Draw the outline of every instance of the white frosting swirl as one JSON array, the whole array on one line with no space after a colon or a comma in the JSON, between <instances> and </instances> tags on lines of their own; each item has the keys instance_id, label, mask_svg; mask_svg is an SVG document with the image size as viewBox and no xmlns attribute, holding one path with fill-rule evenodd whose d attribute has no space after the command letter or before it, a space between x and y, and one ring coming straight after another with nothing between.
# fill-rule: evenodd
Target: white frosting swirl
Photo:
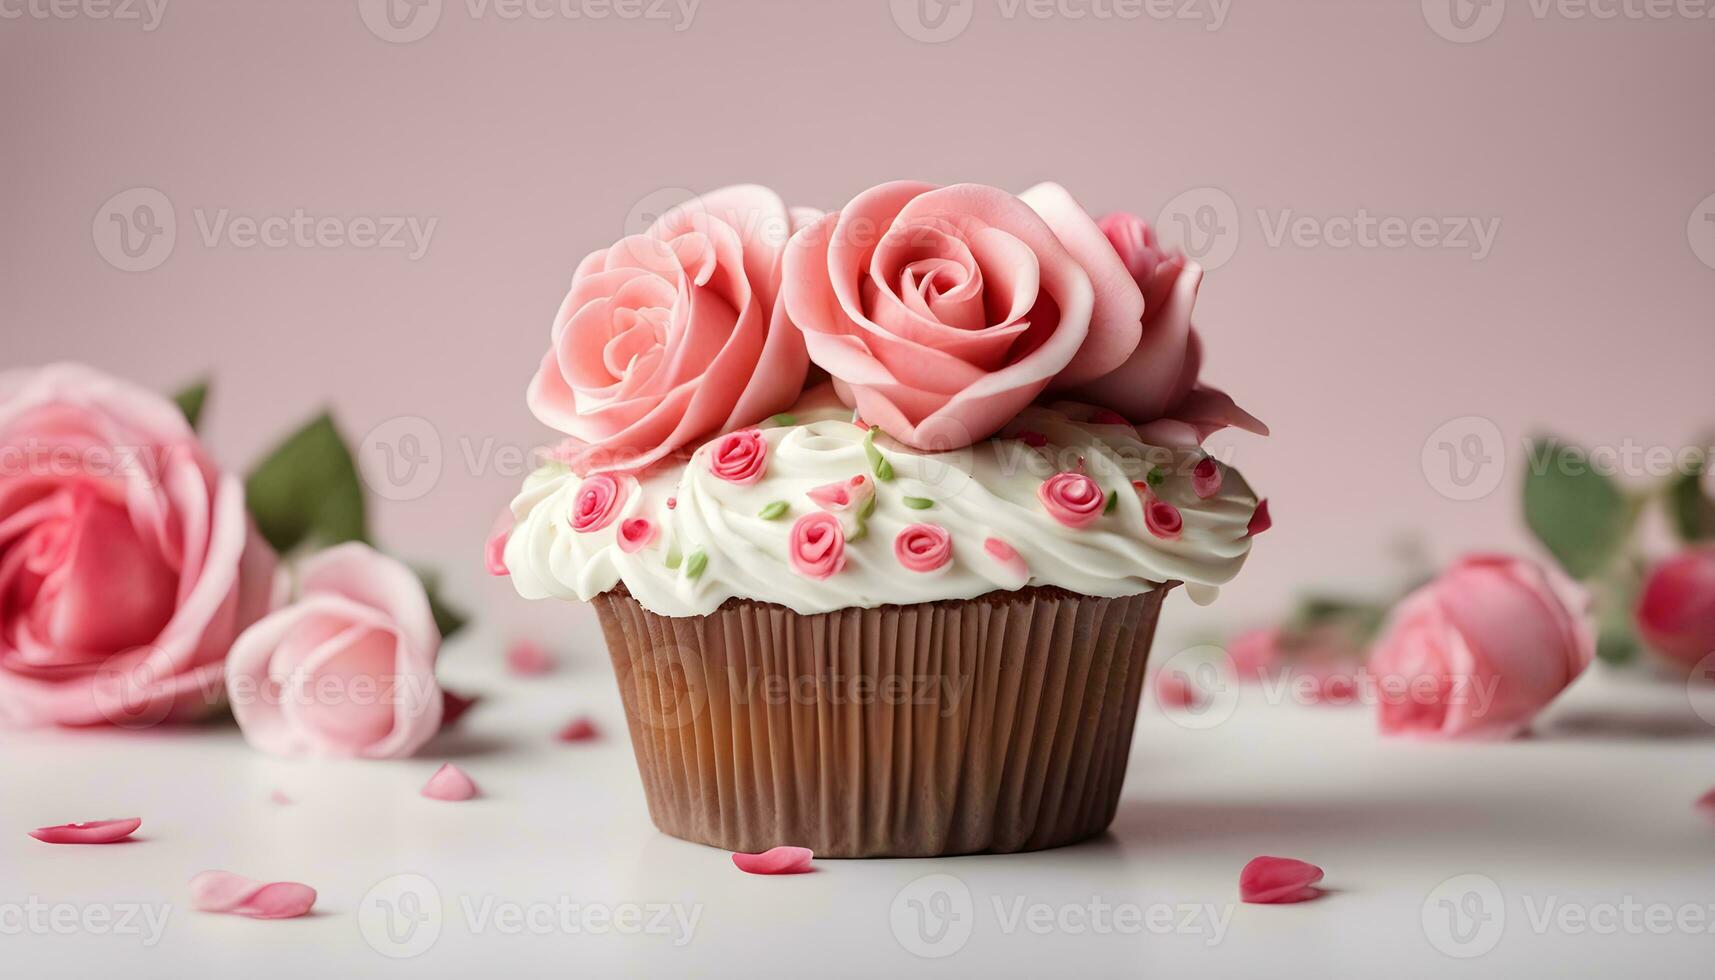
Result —
<instances>
[{"instance_id":1,"label":"white frosting swirl","mask_svg":"<svg viewBox=\"0 0 1715 980\"><path fill-rule=\"evenodd\" d=\"M1197 497L1191 477L1203 452L1147 447L1129 425L1091 422L1092 408L1068 404L1029 407L996 439L951 452L931 453L908 449L875 432L873 447L892 468L892 480L876 480L863 430L824 387L806 396L789 423L776 419L760 430L768 446L765 475L751 486L728 482L711 473L707 444L687 460L662 465L627 487L618 517L597 531L577 532L570 520L582 479L554 465L532 474L511 506L517 522L503 554L515 588L526 598L590 599L622 582L642 605L661 616L703 616L733 597L777 603L805 615L846 608L973 598L995 590L1035 585L1106 597L1135 594L1169 581L1185 582L1193 598L1204 603L1237 573L1250 549L1248 526L1259 501L1243 478L1223 465L1221 489L1206 500ZM847 537L844 569L821 581L802 575L790 564L788 539L795 520L818 509L807 491L862 474L876 489L874 511L862 519L854 510L839 515ZM1111 509L1084 529L1060 524L1037 497L1046 478L1081 465L1112 501ZM919 522L939 525L952 536L952 559L934 573L909 572L895 557L893 542L902 529ZM1144 481L1153 467L1161 478L1152 492L1183 515L1183 533L1170 541L1150 531L1134 481ZM642 516L660 529L651 544L628 554L617 544L622 522ZM1028 583L984 549L990 537L1012 546L1029 570ZM1034 448L1012 435L1045 436L1046 443ZM763 516L776 501L787 505L785 514Z\"/></svg>"}]
</instances>

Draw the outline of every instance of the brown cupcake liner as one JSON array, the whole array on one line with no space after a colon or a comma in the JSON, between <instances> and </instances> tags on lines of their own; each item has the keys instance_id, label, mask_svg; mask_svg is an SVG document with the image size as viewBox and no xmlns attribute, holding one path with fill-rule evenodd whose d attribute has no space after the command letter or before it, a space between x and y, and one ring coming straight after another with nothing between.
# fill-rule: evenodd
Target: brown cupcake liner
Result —
<instances>
[{"instance_id":1,"label":"brown cupcake liner","mask_svg":"<svg viewBox=\"0 0 1715 980\"><path fill-rule=\"evenodd\" d=\"M1035 850L1069 844L1099 834L1111 823L1120 797L1149 649L1167 587L1110 600L1046 588L994 593L975 599L802 615L775 604L734 599L708 616L677 618L649 613L621 587L594 599L618 680L651 817L666 834L735 851L753 852L784 844L809 847L822 857L926 856Z\"/></svg>"}]
</instances>

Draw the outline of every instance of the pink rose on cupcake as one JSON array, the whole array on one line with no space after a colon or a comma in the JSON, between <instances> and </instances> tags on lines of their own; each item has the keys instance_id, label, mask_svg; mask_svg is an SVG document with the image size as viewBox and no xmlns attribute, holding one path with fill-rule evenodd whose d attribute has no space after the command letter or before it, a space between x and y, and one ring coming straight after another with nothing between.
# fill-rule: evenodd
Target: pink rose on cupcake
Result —
<instances>
[{"instance_id":1,"label":"pink rose on cupcake","mask_svg":"<svg viewBox=\"0 0 1715 980\"><path fill-rule=\"evenodd\" d=\"M1475 556L1463 560L1406 599L1392 614L1389 626L1373 652L1369 668L1377 683L1382 732L1431 739L1503 739L1517 734L1592 662L1596 642L1587 614L1587 597L1556 572L1525 561L1493 556Z\"/></svg>"},{"instance_id":2,"label":"pink rose on cupcake","mask_svg":"<svg viewBox=\"0 0 1715 980\"><path fill-rule=\"evenodd\" d=\"M1166 446L1196 446L1214 432L1231 425L1265 436L1268 428L1235 404L1227 394L1199 383L1202 360L1202 343L1192 324L1192 312L1203 275L1202 267L1179 253L1162 249L1152 230L1140 217L1116 212L1102 219L1099 226L1144 294L1145 303L1140 340L1124 363L1108 374L1073 387L1068 396L1112 409L1137 425L1145 442Z\"/></svg>"},{"instance_id":3,"label":"pink rose on cupcake","mask_svg":"<svg viewBox=\"0 0 1715 980\"><path fill-rule=\"evenodd\" d=\"M780 298L781 260L789 234L814 214L786 207L774 193L753 185L715 191L671 210L647 230L583 259L552 329L552 342L528 390L528 404L538 419L569 436L557 452L579 473L640 469L721 432L753 424L792 405L801 392L808 365L800 333L789 326Z\"/></svg>"},{"instance_id":4,"label":"pink rose on cupcake","mask_svg":"<svg viewBox=\"0 0 1715 980\"><path fill-rule=\"evenodd\" d=\"M840 397L864 419L909 446L928 449L957 448L995 433L1049 386L1090 382L1120 367L1135 350L1141 335L1143 296L1117 254L1088 215L1057 185L1041 185L1021 197L974 183L942 187L916 182L894 182L875 187L798 233L786 251L783 297L792 322L801 330L811 360L831 374Z\"/></svg>"},{"instance_id":5,"label":"pink rose on cupcake","mask_svg":"<svg viewBox=\"0 0 1715 980\"><path fill-rule=\"evenodd\" d=\"M844 555L846 538L842 525L835 515L826 511L816 511L798 518L790 532L788 549L790 564L800 575L813 580L825 580L843 570L846 560Z\"/></svg>"},{"instance_id":6,"label":"pink rose on cupcake","mask_svg":"<svg viewBox=\"0 0 1715 980\"><path fill-rule=\"evenodd\" d=\"M234 714L247 740L259 750L282 756L311 755L394 759L412 754L440 729L444 701L434 673L441 638L422 584L408 568L360 543L347 543L312 556L299 568L297 600L265 617L243 633L232 647L227 682Z\"/></svg>"},{"instance_id":7,"label":"pink rose on cupcake","mask_svg":"<svg viewBox=\"0 0 1715 980\"><path fill-rule=\"evenodd\" d=\"M177 407L165 398L85 367L68 364L0 374L0 722L16 726L116 724L130 727L197 717L220 703L222 667L234 637L266 610L274 556L249 523L241 481L216 469Z\"/></svg>"}]
</instances>

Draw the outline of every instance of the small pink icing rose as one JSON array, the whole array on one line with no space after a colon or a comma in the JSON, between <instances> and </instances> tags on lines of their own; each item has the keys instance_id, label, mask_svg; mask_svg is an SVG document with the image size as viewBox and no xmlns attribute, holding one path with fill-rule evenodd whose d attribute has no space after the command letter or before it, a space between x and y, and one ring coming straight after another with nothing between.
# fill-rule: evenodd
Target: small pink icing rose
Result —
<instances>
[{"instance_id":1,"label":"small pink icing rose","mask_svg":"<svg viewBox=\"0 0 1715 980\"><path fill-rule=\"evenodd\" d=\"M1151 493L1145 493L1143 499L1143 507L1146 526L1153 535L1164 540L1177 540L1181 535L1183 528L1183 516L1176 506L1161 500Z\"/></svg>"},{"instance_id":2,"label":"small pink icing rose","mask_svg":"<svg viewBox=\"0 0 1715 980\"><path fill-rule=\"evenodd\" d=\"M1371 656L1370 670L1376 681L1382 733L1433 739L1504 739L1517 734L1591 663L1595 642L1586 613L1589 599L1557 572L1523 560L1483 555L1465 558L1403 601L1391 615L1389 625Z\"/></svg>"},{"instance_id":3,"label":"small pink icing rose","mask_svg":"<svg viewBox=\"0 0 1715 980\"><path fill-rule=\"evenodd\" d=\"M867 500L874 496L874 485L866 476L860 474L843 481L819 486L807 492L807 496L823 510L843 512L861 508Z\"/></svg>"},{"instance_id":4,"label":"small pink icing rose","mask_svg":"<svg viewBox=\"0 0 1715 980\"><path fill-rule=\"evenodd\" d=\"M765 473L768 444L758 429L746 429L725 435L715 442L709 453L709 469L717 478L739 485L752 485L759 481Z\"/></svg>"},{"instance_id":5,"label":"small pink icing rose","mask_svg":"<svg viewBox=\"0 0 1715 980\"><path fill-rule=\"evenodd\" d=\"M934 572L946 566L951 558L952 550L951 535L944 529L936 524L910 524L895 537L894 552L899 563L909 571L924 573Z\"/></svg>"},{"instance_id":6,"label":"small pink icing rose","mask_svg":"<svg viewBox=\"0 0 1715 980\"><path fill-rule=\"evenodd\" d=\"M441 638L420 580L402 564L360 543L347 543L312 556L298 569L299 598L259 621L236 639L229 658L227 688L235 717L249 744L272 755L395 758L411 755L440 729L445 702L434 673Z\"/></svg>"},{"instance_id":7,"label":"small pink icing rose","mask_svg":"<svg viewBox=\"0 0 1715 980\"><path fill-rule=\"evenodd\" d=\"M1655 566L1648 575L1636 611L1636 620L1640 633L1651 648L1674 663L1690 669L1715 653L1715 545L1705 545L1689 549Z\"/></svg>"},{"instance_id":8,"label":"small pink icing rose","mask_svg":"<svg viewBox=\"0 0 1715 980\"><path fill-rule=\"evenodd\" d=\"M658 527L647 518L633 518L621 522L617 543L621 551L628 554L637 552L649 546L658 536Z\"/></svg>"},{"instance_id":9,"label":"small pink icing rose","mask_svg":"<svg viewBox=\"0 0 1715 980\"><path fill-rule=\"evenodd\" d=\"M1113 409L1138 426L1141 438L1149 444L1175 447L1197 445L1216 431L1232 425L1265 436L1268 428L1235 404L1224 392L1199 384L1203 346L1190 320L1204 270L1181 254L1164 251L1148 224L1134 215L1116 212L1101 219L1099 226L1146 298L1140 337L1122 366L1071 390L1070 396Z\"/></svg>"},{"instance_id":10,"label":"small pink icing rose","mask_svg":"<svg viewBox=\"0 0 1715 980\"><path fill-rule=\"evenodd\" d=\"M1142 334L1143 294L1093 220L1057 185L1043 184L1019 196L975 183L943 187L908 181L878 185L795 235L786 251L782 292L792 323L802 331L810 359L833 376L838 395L868 422L915 449L948 449L972 443L996 432L1053 383L1068 385L1094 381L1125 364Z\"/></svg>"},{"instance_id":11,"label":"small pink icing rose","mask_svg":"<svg viewBox=\"0 0 1715 980\"><path fill-rule=\"evenodd\" d=\"M1075 529L1087 527L1101 517L1106 503L1106 498L1099 486L1089 477L1081 473L1059 473L1043 482L1038 489L1038 497L1049 514L1062 524Z\"/></svg>"},{"instance_id":12,"label":"small pink icing rose","mask_svg":"<svg viewBox=\"0 0 1715 980\"><path fill-rule=\"evenodd\" d=\"M1204 457L1194 467L1192 475L1193 490L1200 499L1207 499L1217 495L1223 484L1223 475L1219 464L1211 457Z\"/></svg>"},{"instance_id":13,"label":"small pink icing rose","mask_svg":"<svg viewBox=\"0 0 1715 980\"><path fill-rule=\"evenodd\" d=\"M806 577L817 580L824 580L841 571L845 564L845 534L837 518L827 511L816 511L800 517L790 531L789 550L790 563L795 570Z\"/></svg>"},{"instance_id":14,"label":"small pink icing rose","mask_svg":"<svg viewBox=\"0 0 1715 980\"><path fill-rule=\"evenodd\" d=\"M584 479L577 492L569 519L572 529L579 533L589 533L601 530L611 524L621 511L629 494L630 478L620 478L604 473L598 473Z\"/></svg>"},{"instance_id":15,"label":"small pink icing rose","mask_svg":"<svg viewBox=\"0 0 1715 980\"><path fill-rule=\"evenodd\" d=\"M791 233L820 215L803 209L788 209L772 191L754 185L718 190L671 209L644 232L588 256L580 264L553 326L551 344L530 386L527 403L539 420L569 436L557 452L579 474L610 470L641 470L674 452L726 431L754 424L791 406L802 390L808 366L801 334L789 324L779 299L782 256Z\"/></svg>"},{"instance_id":16,"label":"small pink icing rose","mask_svg":"<svg viewBox=\"0 0 1715 980\"><path fill-rule=\"evenodd\" d=\"M267 610L275 558L247 517L243 482L215 467L177 406L164 397L80 365L60 365L0 372L0 724L17 727L112 724L132 728L201 717L219 705L224 662L235 636Z\"/></svg>"}]
</instances>

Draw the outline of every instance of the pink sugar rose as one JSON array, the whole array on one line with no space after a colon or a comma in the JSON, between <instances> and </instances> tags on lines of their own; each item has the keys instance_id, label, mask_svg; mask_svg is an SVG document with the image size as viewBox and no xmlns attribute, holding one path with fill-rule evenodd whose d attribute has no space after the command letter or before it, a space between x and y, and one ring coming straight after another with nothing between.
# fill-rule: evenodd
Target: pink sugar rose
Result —
<instances>
[{"instance_id":1,"label":"pink sugar rose","mask_svg":"<svg viewBox=\"0 0 1715 980\"><path fill-rule=\"evenodd\" d=\"M444 699L434 673L441 638L421 583L407 567L359 543L347 543L320 553L301 564L298 599L244 631L231 650L227 689L239 727L252 746L274 755L397 758L411 755L441 728Z\"/></svg>"},{"instance_id":2,"label":"pink sugar rose","mask_svg":"<svg viewBox=\"0 0 1715 980\"><path fill-rule=\"evenodd\" d=\"M1139 427L1140 437L1149 444L1177 447L1198 445L1211 434L1232 425L1265 436L1268 427L1236 405L1225 393L1198 383L1202 362L1202 343L1190 320L1203 274L1202 267L1179 253L1163 250L1147 223L1131 214L1115 213L1104 217L1098 225L1145 296L1141 337L1120 367L1072 389L1069 396L1116 410Z\"/></svg>"},{"instance_id":3,"label":"pink sugar rose","mask_svg":"<svg viewBox=\"0 0 1715 980\"><path fill-rule=\"evenodd\" d=\"M634 482L633 478L598 472L585 479L576 493L569 521L573 530L579 533L590 533L604 529L615 520L623 509Z\"/></svg>"},{"instance_id":4,"label":"pink sugar rose","mask_svg":"<svg viewBox=\"0 0 1715 980\"><path fill-rule=\"evenodd\" d=\"M945 567L951 559L952 549L951 535L944 528L933 524L912 524L901 530L894 541L894 553L901 566L915 573L930 573Z\"/></svg>"},{"instance_id":5,"label":"pink sugar rose","mask_svg":"<svg viewBox=\"0 0 1715 980\"><path fill-rule=\"evenodd\" d=\"M203 716L221 700L221 673L232 638L266 611L275 558L247 517L242 482L216 469L178 408L166 398L80 365L64 364L0 373L0 723L12 726L115 724L136 727Z\"/></svg>"},{"instance_id":6,"label":"pink sugar rose","mask_svg":"<svg viewBox=\"0 0 1715 980\"><path fill-rule=\"evenodd\" d=\"M860 474L843 481L818 486L805 493L821 509L836 512L860 511L875 494L874 485L866 476Z\"/></svg>"},{"instance_id":7,"label":"pink sugar rose","mask_svg":"<svg viewBox=\"0 0 1715 980\"><path fill-rule=\"evenodd\" d=\"M1122 366L1141 337L1143 295L1098 227L1061 187L1046 183L1020 196L973 183L944 187L905 181L878 185L805 229L788 245L782 291L791 322L801 330L812 361L833 375L837 392L865 421L920 450L955 448L992 435L1049 386L1091 382Z\"/></svg>"},{"instance_id":8,"label":"pink sugar rose","mask_svg":"<svg viewBox=\"0 0 1715 980\"><path fill-rule=\"evenodd\" d=\"M1106 497L1097 484L1087 475L1079 473L1058 473L1045 481L1038 487L1038 496L1046 511L1061 524L1076 529L1087 527L1101 517L1105 508Z\"/></svg>"},{"instance_id":9,"label":"pink sugar rose","mask_svg":"<svg viewBox=\"0 0 1715 980\"><path fill-rule=\"evenodd\" d=\"M790 530L789 557L791 566L803 576L816 580L825 580L842 570L845 564L845 535L837 517L827 511L815 511L799 518Z\"/></svg>"},{"instance_id":10,"label":"pink sugar rose","mask_svg":"<svg viewBox=\"0 0 1715 980\"><path fill-rule=\"evenodd\" d=\"M582 260L554 323L551 346L529 388L528 405L539 420L569 436L558 452L579 475L608 470L639 470L718 433L754 424L790 406L801 392L808 365L800 333L789 325L779 299L782 256L791 233L817 214L786 207L772 191L756 186L736 186L710 193L672 209L641 235L633 235Z\"/></svg>"},{"instance_id":11,"label":"pink sugar rose","mask_svg":"<svg viewBox=\"0 0 1715 980\"><path fill-rule=\"evenodd\" d=\"M1525 561L1495 556L1472 556L1461 561L1400 603L1371 657L1370 670L1376 681L1382 732L1431 739L1503 739L1516 735L1591 663L1595 645L1586 595L1557 572Z\"/></svg>"},{"instance_id":12,"label":"pink sugar rose","mask_svg":"<svg viewBox=\"0 0 1715 980\"><path fill-rule=\"evenodd\" d=\"M1667 659L1685 668L1694 668L1704 659L1715 655L1715 544L1691 548L1657 565L1647 577L1636 611L1636 621L1640 632L1649 646Z\"/></svg>"},{"instance_id":13,"label":"pink sugar rose","mask_svg":"<svg viewBox=\"0 0 1715 980\"><path fill-rule=\"evenodd\" d=\"M632 518L621 523L617 543L621 551L628 554L635 553L649 546L659 536L659 528L647 518Z\"/></svg>"},{"instance_id":14,"label":"pink sugar rose","mask_svg":"<svg viewBox=\"0 0 1715 980\"><path fill-rule=\"evenodd\" d=\"M765 473L768 443L757 429L744 429L724 436L714 442L708 458L710 471L718 478L739 485L752 485L761 480Z\"/></svg>"}]
</instances>

